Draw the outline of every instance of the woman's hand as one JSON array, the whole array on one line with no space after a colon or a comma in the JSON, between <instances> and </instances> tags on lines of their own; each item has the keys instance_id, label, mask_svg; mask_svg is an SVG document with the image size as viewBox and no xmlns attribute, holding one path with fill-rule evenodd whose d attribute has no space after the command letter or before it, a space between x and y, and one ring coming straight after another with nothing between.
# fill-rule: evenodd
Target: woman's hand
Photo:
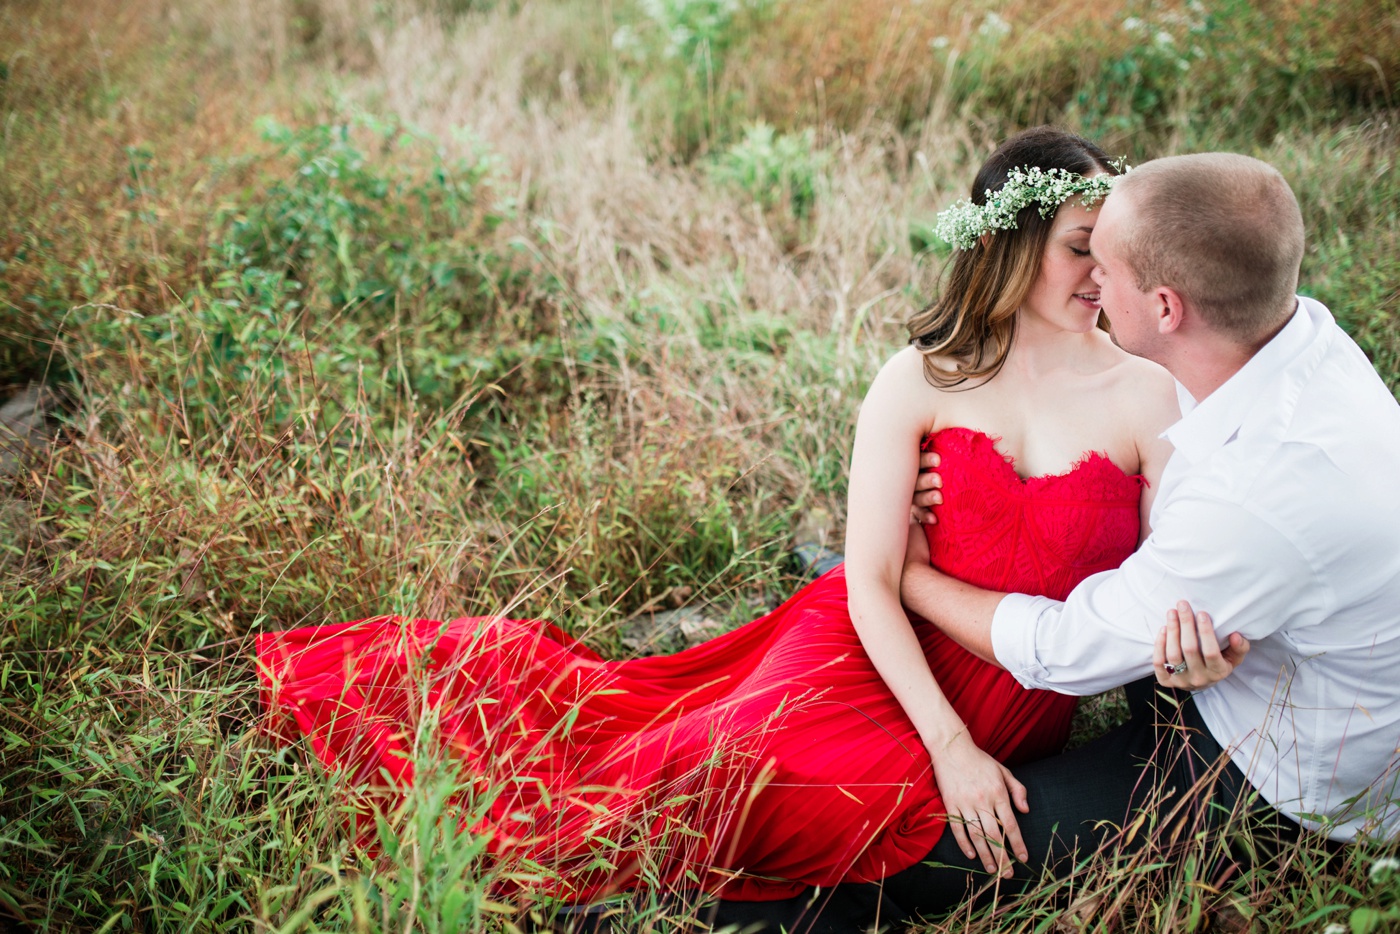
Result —
<instances>
[{"instance_id":1,"label":"woman's hand","mask_svg":"<svg viewBox=\"0 0 1400 934\"><path fill-rule=\"evenodd\" d=\"M949 828L962 852L970 859L980 859L987 871L1010 878L1012 870L1008 852L1024 863L1029 857L1015 817L1016 810L1027 814L1029 807L1025 788L1006 767L977 747L964 727L939 749L930 751L936 780L946 808Z\"/></svg>"},{"instance_id":2,"label":"woman's hand","mask_svg":"<svg viewBox=\"0 0 1400 934\"><path fill-rule=\"evenodd\" d=\"M941 475L935 471L941 461L939 455L931 450L920 453L919 464L919 473L916 479L915 488L911 509L911 520L917 523L932 524L938 522L932 508L942 502L941 488L942 484Z\"/></svg>"},{"instance_id":3,"label":"woman's hand","mask_svg":"<svg viewBox=\"0 0 1400 934\"><path fill-rule=\"evenodd\" d=\"M1193 690L1209 687L1231 674L1250 650L1249 641L1239 633L1233 633L1228 637L1226 649L1222 650L1217 638L1211 617L1206 612L1196 613L1184 599L1167 612L1167 624L1159 631L1154 648L1154 667L1158 683L1166 687Z\"/></svg>"}]
</instances>

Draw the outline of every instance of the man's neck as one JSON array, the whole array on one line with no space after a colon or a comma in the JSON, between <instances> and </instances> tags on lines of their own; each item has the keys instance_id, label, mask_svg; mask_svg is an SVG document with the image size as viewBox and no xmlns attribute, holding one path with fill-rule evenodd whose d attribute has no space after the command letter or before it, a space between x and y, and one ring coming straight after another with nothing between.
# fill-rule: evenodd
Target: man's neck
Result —
<instances>
[{"instance_id":1,"label":"man's neck","mask_svg":"<svg viewBox=\"0 0 1400 934\"><path fill-rule=\"evenodd\" d=\"M1208 348L1192 347L1185 350L1166 367L1197 403L1201 402L1223 385L1245 365L1253 354L1242 351L1236 354L1211 352Z\"/></svg>"},{"instance_id":2,"label":"man's neck","mask_svg":"<svg viewBox=\"0 0 1400 934\"><path fill-rule=\"evenodd\" d=\"M1243 343L1210 331L1199 334L1196 340L1182 342L1176 345L1174 359L1163 364L1198 404L1219 389L1243 367L1286 326L1293 314L1284 316L1278 324L1252 342Z\"/></svg>"}]
</instances>

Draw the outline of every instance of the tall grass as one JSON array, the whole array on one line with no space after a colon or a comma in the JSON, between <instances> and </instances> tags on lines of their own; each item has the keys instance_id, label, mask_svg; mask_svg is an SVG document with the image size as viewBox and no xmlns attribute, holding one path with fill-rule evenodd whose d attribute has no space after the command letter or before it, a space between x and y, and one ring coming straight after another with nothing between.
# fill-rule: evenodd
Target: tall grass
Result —
<instances>
[{"instance_id":1,"label":"tall grass","mask_svg":"<svg viewBox=\"0 0 1400 934\"><path fill-rule=\"evenodd\" d=\"M628 622L688 602L739 623L792 591L782 558L795 514L818 506L840 516L853 417L861 394L943 261L926 225L1000 136L1024 122L1054 117L1089 127L1135 158L1203 147L1250 151L1280 166L1300 195L1310 236L1303 283L1337 312L1393 388L1400 386L1400 175L1396 174L1397 10L1392 4L1169 5L986 5L440 2L398 7L347 0L251 0L222 4L99 1L70 10L32 0L0 10L0 385L45 381L62 392L57 441L5 480L0 547L0 910L31 930L503 930L543 923L550 906L498 895L522 868L486 860L480 836L458 833L443 786L427 780L390 812L373 856L347 834L337 777L259 731L251 633L390 612L433 617L496 613L552 619L612 655ZM1201 877L1207 854L1164 874L1096 863L1073 883L1135 930L1199 930L1211 906L1228 902L1265 930L1294 922L1379 931L1400 897L1377 849L1357 848L1336 863L1303 849L1298 878ZM1035 930L1073 923L1064 899L1048 891L930 929ZM648 891L615 909L634 930L684 927L695 906Z\"/></svg>"}]
</instances>

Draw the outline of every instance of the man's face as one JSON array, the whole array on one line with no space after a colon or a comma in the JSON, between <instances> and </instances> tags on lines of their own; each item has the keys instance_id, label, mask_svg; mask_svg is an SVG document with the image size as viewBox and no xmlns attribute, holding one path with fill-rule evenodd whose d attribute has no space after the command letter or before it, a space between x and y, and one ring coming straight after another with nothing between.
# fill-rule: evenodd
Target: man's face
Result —
<instances>
[{"instance_id":1,"label":"man's face","mask_svg":"<svg viewBox=\"0 0 1400 934\"><path fill-rule=\"evenodd\" d=\"M1160 337L1157 328L1157 301L1155 293L1141 291L1136 284L1136 276L1123 257L1122 248L1123 237L1131 228L1133 206L1129 196L1115 191L1106 197L1088 245L1096 265L1090 276L1099 287L1101 307L1109 322L1113 341L1128 352L1153 359Z\"/></svg>"}]
</instances>

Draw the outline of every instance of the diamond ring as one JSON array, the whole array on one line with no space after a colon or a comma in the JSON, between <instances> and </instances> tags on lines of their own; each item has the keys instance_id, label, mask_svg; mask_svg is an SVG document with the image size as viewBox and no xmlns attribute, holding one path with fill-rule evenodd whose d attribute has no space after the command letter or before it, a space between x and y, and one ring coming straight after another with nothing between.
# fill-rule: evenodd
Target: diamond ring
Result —
<instances>
[{"instance_id":1,"label":"diamond ring","mask_svg":"<svg viewBox=\"0 0 1400 934\"><path fill-rule=\"evenodd\" d=\"M1175 674L1187 671L1187 663L1183 660L1182 662L1175 664L1168 662L1163 664L1167 674Z\"/></svg>"}]
</instances>

